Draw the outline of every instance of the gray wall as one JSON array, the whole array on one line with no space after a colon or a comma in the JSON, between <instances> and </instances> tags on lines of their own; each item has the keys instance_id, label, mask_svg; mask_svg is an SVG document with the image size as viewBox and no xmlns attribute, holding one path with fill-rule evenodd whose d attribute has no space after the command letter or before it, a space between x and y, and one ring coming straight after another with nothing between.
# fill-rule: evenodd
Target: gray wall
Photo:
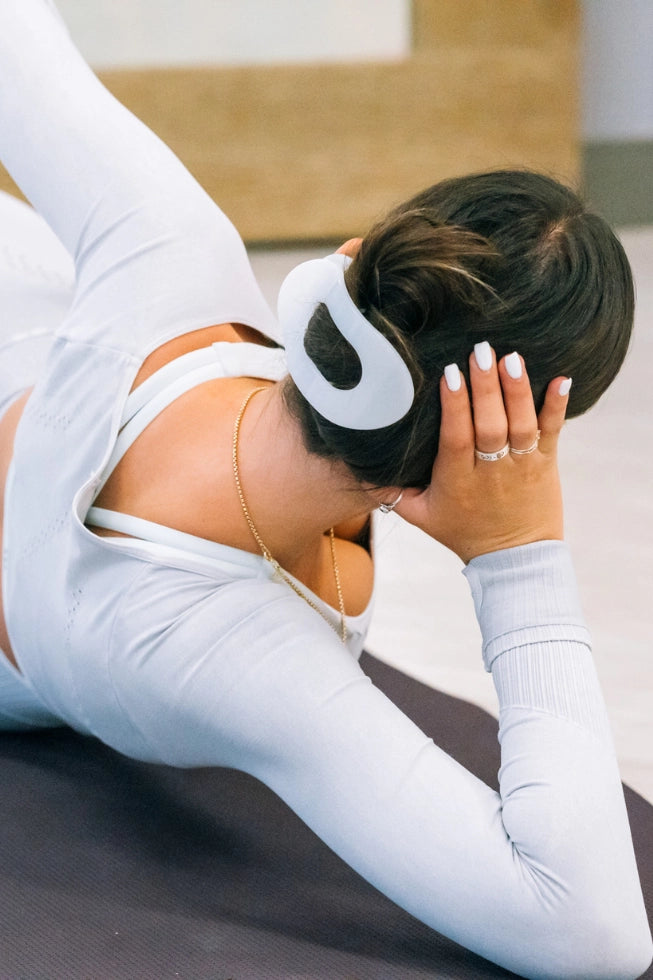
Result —
<instances>
[{"instance_id":1,"label":"gray wall","mask_svg":"<svg viewBox=\"0 0 653 980\"><path fill-rule=\"evenodd\" d=\"M586 191L591 201L618 225L653 223L653 3L649 0L585 0L582 4L583 24L582 85L582 126L584 145L584 167Z\"/></svg>"}]
</instances>

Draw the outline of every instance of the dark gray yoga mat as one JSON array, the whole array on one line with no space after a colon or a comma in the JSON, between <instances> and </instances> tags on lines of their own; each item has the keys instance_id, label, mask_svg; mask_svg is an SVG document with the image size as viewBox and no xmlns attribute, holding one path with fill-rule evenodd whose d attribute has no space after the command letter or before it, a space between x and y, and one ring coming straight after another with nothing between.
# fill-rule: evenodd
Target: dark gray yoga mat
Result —
<instances>
[{"instance_id":1,"label":"dark gray yoga mat","mask_svg":"<svg viewBox=\"0 0 653 980\"><path fill-rule=\"evenodd\" d=\"M274 794L251 777L226 769L178 770L133 762L90 740L63 729L36 734L0 736L0 771L2 775L0 859L0 980L325 980L415 980L423 978L485 978L513 976L437 935L378 893L335 856ZM495 785L499 761L495 720L480 708L430 689L365 654L361 663L371 679L447 751L491 785ZM647 905L653 910L653 807L627 788L626 793Z\"/></svg>"}]
</instances>

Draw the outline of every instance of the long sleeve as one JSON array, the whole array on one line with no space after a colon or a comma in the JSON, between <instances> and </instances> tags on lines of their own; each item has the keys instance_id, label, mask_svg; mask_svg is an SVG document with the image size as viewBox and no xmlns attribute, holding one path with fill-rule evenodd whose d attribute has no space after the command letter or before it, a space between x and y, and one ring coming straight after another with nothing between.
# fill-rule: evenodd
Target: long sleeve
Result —
<instances>
[{"instance_id":1,"label":"long sleeve","mask_svg":"<svg viewBox=\"0 0 653 980\"><path fill-rule=\"evenodd\" d=\"M76 261L77 289L73 308L61 331L66 338L111 346L142 356L175 334L219 322L243 322L274 335L277 325L254 280L240 237L232 225L180 163L171 151L147 128L110 95L81 58L55 8L43 0L0 0L0 158L33 205L45 218Z\"/></svg>"},{"instance_id":2,"label":"long sleeve","mask_svg":"<svg viewBox=\"0 0 653 980\"><path fill-rule=\"evenodd\" d=\"M56 626L63 644L59 676L84 728L129 755L182 766L229 765L254 774L280 795L336 852L387 895L435 929L527 978L635 978L649 963L651 947L614 756L564 546L549 543L476 559L469 568L489 666L500 698L502 762L498 794L449 758L370 683L327 625L283 583L254 579L246 569L220 584L203 571L138 560L128 564L120 597L92 604L83 600L92 579L98 595L115 597L115 569L82 521L115 431L138 359L174 334L230 319L266 329L271 317L253 281L240 239L231 225L166 148L106 92L81 60L59 19L45 0L0 0L0 155L14 177L75 258L77 282L74 303L53 347L48 373L31 398L18 432L7 512L5 583L10 633L36 673L52 667L52 639L43 622ZM26 595L40 616L26 615Z\"/></svg>"},{"instance_id":3,"label":"long sleeve","mask_svg":"<svg viewBox=\"0 0 653 980\"><path fill-rule=\"evenodd\" d=\"M250 772L274 789L328 845L389 897L436 930L527 978L637 978L650 961L651 945L618 773L576 598L572 572L564 545L546 543L482 558L468 567L500 697L502 762L499 795L447 756L369 682L326 625L282 584L238 581L197 603L191 634L180 611L187 599L177 595L173 576L168 586L148 571L131 590L115 626L104 693L114 690L117 714L97 734L122 749L176 765L228 765ZM139 638L131 635L128 623L154 600L155 589L165 588L170 620L162 640L154 645L145 626Z\"/></svg>"},{"instance_id":4,"label":"long sleeve","mask_svg":"<svg viewBox=\"0 0 653 980\"><path fill-rule=\"evenodd\" d=\"M470 583L483 638L483 656L486 667L491 673L499 700L502 758L500 781L503 824L518 853L529 862L532 875L552 903L564 893L571 899L570 882L577 878L580 896L590 888L601 906L593 911L596 926L602 921L606 930L621 922L624 941L642 950L640 973L651 959L651 939L637 883L637 873L608 720L591 653L590 638L583 621L572 565L567 548L560 542L544 542L477 558L464 570ZM556 874L556 863L563 874Z\"/></svg>"}]
</instances>

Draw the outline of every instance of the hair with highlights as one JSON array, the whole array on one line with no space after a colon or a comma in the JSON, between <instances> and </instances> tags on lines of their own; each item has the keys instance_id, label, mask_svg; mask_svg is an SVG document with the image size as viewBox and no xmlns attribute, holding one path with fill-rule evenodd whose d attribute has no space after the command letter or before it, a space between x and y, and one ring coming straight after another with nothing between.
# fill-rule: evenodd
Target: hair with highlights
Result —
<instances>
[{"instance_id":1,"label":"hair with highlights","mask_svg":"<svg viewBox=\"0 0 653 980\"><path fill-rule=\"evenodd\" d=\"M597 401L617 374L628 349L634 317L634 293L631 271L623 248L606 221L586 208L574 192L547 176L527 171L495 171L441 181L395 209L368 233L346 275L347 287L360 310L401 352L412 374L416 393L413 406L403 419L381 430L357 431L338 426L320 416L287 378L283 395L290 412L299 420L308 451L345 462L357 479L376 486L422 486L428 483L438 444L440 420L439 382L445 365L456 362L468 379L468 355L477 341L489 340L499 358L515 349L524 357L538 411L549 381L560 374L573 377L567 417L579 416ZM360 377L360 364L354 350L340 334L323 304L311 318L304 343L310 356L332 384L346 389L355 385Z\"/></svg>"}]
</instances>

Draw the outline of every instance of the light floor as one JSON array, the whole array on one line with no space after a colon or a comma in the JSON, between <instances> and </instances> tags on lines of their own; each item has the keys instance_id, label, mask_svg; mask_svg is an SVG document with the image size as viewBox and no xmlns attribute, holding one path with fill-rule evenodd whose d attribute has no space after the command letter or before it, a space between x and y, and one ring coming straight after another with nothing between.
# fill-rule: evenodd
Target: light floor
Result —
<instances>
[{"instance_id":1,"label":"light floor","mask_svg":"<svg viewBox=\"0 0 653 980\"><path fill-rule=\"evenodd\" d=\"M632 349L618 380L588 416L568 423L561 442L561 466L566 502L566 533L575 561L585 613L593 637L596 662L609 709L624 781L653 803L653 228L625 230L621 236L634 268L638 293L637 329ZM496 699L491 681L481 665L479 634L466 581L460 573L460 560L391 514L382 523L378 541L378 591L375 617L367 648L377 656L432 686L477 703L496 715ZM296 263L323 251L255 251L251 258L263 288L272 304L283 275Z\"/></svg>"}]
</instances>

